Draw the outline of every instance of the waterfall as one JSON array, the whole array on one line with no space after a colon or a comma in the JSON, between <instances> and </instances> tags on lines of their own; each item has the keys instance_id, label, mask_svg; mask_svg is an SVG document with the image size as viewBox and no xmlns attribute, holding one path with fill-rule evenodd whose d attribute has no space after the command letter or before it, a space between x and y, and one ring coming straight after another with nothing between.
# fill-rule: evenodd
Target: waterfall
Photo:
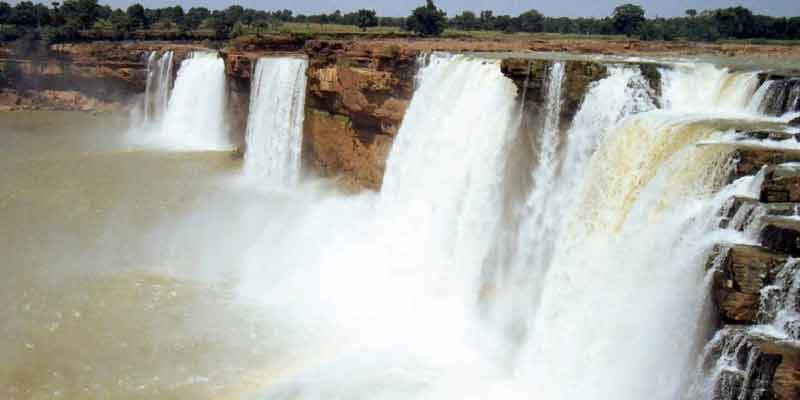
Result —
<instances>
[{"instance_id":1,"label":"waterfall","mask_svg":"<svg viewBox=\"0 0 800 400\"><path fill-rule=\"evenodd\" d=\"M706 113L710 111L734 113L740 113L747 108L749 102L758 88L759 78L757 72L732 72L724 68L720 68L710 64L693 64L691 65L677 65L672 68L660 70L662 76L663 98L665 108L685 112L693 112L698 111Z\"/></svg>"},{"instance_id":2,"label":"waterfall","mask_svg":"<svg viewBox=\"0 0 800 400\"><path fill-rule=\"evenodd\" d=\"M516 109L514 99L516 87L500 73L499 63L467 57L466 56L430 55L427 63L418 74L419 83L389 156L379 205L390 220L394 221L398 235L409 239L424 250L410 256L409 263L443 265L450 279L463 279L466 286L475 289L477 275L498 228L502 170L505 162L510 138L516 119L512 113Z\"/></svg>"},{"instance_id":3,"label":"waterfall","mask_svg":"<svg viewBox=\"0 0 800 400\"><path fill-rule=\"evenodd\" d=\"M232 148L225 126L225 80L224 63L216 53L194 52L192 56L182 62L162 121L159 140L171 147L179 149L204 150L226 150Z\"/></svg>"},{"instance_id":4,"label":"waterfall","mask_svg":"<svg viewBox=\"0 0 800 400\"><path fill-rule=\"evenodd\" d=\"M143 112L143 118L145 124L158 121L166 112L170 91L172 87L173 51L168 51L161 54L155 50L149 53L147 61L147 73Z\"/></svg>"},{"instance_id":5,"label":"waterfall","mask_svg":"<svg viewBox=\"0 0 800 400\"><path fill-rule=\"evenodd\" d=\"M289 331L300 330L302 360L269 384L262 398L551 398L561 400L596 398L669 400L685 397L694 381L697 362L711 333L706 260L717 242L743 235L720 228L717 213L731 197L754 189L753 176L727 184L730 147L706 144L725 137L731 123L771 121L747 111L748 99L756 90L757 76L704 65L663 70L663 93L659 99L638 66L609 64L607 76L590 84L572 121L561 120L570 61L551 61L542 84L544 99L535 132L527 176L532 183L512 214L523 219L512 227L504 225L508 187L506 168L526 110L515 85L501 73L498 61L475 57L432 54L417 72L416 89L387 161L382 192L349 198L321 201L294 226L264 239L265 246L254 246L252 273L243 279L278 312L291 314ZM795 303L798 284L785 279L774 289ZM508 260L492 255L501 239L514 237ZM791 310L780 308L775 315L787 316Z\"/></svg>"},{"instance_id":6,"label":"waterfall","mask_svg":"<svg viewBox=\"0 0 800 400\"><path fill-rule=\"evenodd\" d=\"M800 79L776 79L767 81L762 84L763 91L760 95L759 101L755 105L762 114L773 116L780 116L787 113L800 111Z\"/></svg>"},{"instance_id":7,"label":"waterfall","mask_svg":"<svg viewBox=\"0 0 800 400\"><path fill-rule=\"evenodd\" d=\"M246 175L258 177L273 185L290 185L298 181L300 170L300 157L302 141L305 98L307 61L299 58L263 58L258 60L251 86L250 108L246 138L247 147L244 169Z\"/></svg>"},{"instance_id":8,"label":"waterfall","mask_svg":"<svg viewBox=\"0 0 800 400\"><path fill-rule=\"evenodd\" d=\"M516 335L523 335L528 328L524 326L530 314L537 306L543 283L543 279L551 265L558 237L570 222L574 200L593 151L614 126L626 116L655 109L654 101L648 91L646 82L637 69L610 66L609 76L593 84L588 90L583 104L565 134L561 134L556 119L560 113L561 82L563 78L563 62L556 62L550 70L545 101L545 123L540 135L541 148L536 154L536 160L531 175L533 186L527 196L521 216L520 230L516 241L509 271L503 282L492 282L498 289L497 304L493 311L496 318Z\"/></svg>"}]
</instances>

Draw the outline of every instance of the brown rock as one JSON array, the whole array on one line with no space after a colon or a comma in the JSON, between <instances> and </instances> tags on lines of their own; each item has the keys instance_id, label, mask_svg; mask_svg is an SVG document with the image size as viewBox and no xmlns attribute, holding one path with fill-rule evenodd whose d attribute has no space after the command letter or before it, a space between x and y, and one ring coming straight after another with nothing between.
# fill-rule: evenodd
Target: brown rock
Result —
<instances>
[{"instance_id":1,"label":"brown rock","mask_svg":"<svg viewBox=\"0 0 800 400\"><path fill-rule=\"evenodd\" d=\"M778 149L752 145L737 145L737 148L731 152L731 158L735 166L732 173L731 179L735 179L743 176L757 174L764 166L775 166L786 163L795 162L800 162L800 151L791 149Z\"/></svg>"},{"instance_id":2,"label":"brown rock","mask_svg":"<svg viewBox=\"0 0 800 400\"><path fill-rule=\"evenodd\" d=\"M715 383L713 399L723 400L736 399L761 399L794 400L800 398L800 348L795 344L752 332L743 327L730 326L723 329L718 335L704 364L708 373L711 368L723 369Z\"/></svg>"},{"instance_id":3,"label":"brown rock","mask_svg":"<svg viewBox=\"0 0 800 400\"><path fill-rule=\"evenodd\" d=\"M304 126L304 155L307 165L311 165L320 175L328 177L337 177L344 186L351 190L358 190L362 188L374 190L379 190L382 182L386 159L393 139L387 135L375 135L372 141L368 143L359 139L357 132L353 129L352 122L345 116L328 114L317 110L307 109Z\"/></svg>"},{"instance_id":4,"label":"brown rock","mask_svg":"<svg viewBox=\"0 0 800 400\"><path fill-rule=\"evenodd\" d=\"M760 290L772 282L780 268L788 261L786 256L761 247L745 245L720 246L711 256L707 267L715 269L712 286L713 297L723 320L740 323L751 323L755 321L759 306Z\"/></svg>"},{"instance_id":5,"label":"brown rock","mask_svg":"<svg viewBox=\"0 0 800 400\"><path fill-rule=\"evenodd\" d=\"M761 202L800 202L800 165L791 163L793 164L782 164L771 167L766 172L760 195Z\"/></svg>"},{"instance_id":6,"label":"brown rock","mask_svg":"<svg viewBox=\"0 0 800 400\"><path fill-rule=\"evenodd\" d=\"M792 218L773 216L762 217L763 226L761 227L760 237L762 245L770 249L796 257L800 256L800 220Z\"/></svg>"},{"instance_id":7,"label":"brown rock","mask_svg":"<svg viewBox=\"0 0 800 400\"><path fill-rule=\"evenodd\" d=\"M800 208L798 204L789 202L781 203L762 203L756 199L736 196L729 199L720 211L720 228L727 229L733 229L739 231L744 231L753 221L756 215L771 216L794 216Z\"/></svg>"}]
</instances>

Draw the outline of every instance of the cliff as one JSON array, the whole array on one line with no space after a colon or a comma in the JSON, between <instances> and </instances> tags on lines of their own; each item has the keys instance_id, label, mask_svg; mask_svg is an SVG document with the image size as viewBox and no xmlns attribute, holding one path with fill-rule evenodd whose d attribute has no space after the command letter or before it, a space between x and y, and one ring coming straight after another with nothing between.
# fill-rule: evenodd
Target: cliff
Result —
<instances>
[{"instance_id":1,"label":"cliff","mask_svg":"<svg viewBox=\"0 0 800 400\"><path fill-rule=\"evenodd\" d=\"M315 175L334 178L353 191L380 188L388 152L411 99L419 54L435 51L468 52L518 52L502 62L502 72L517 84L521 99L524 92L524 129L540 126L547 74L552 63L530 53L534 51L568 51L576 53L623 54L693 54L700 52L728 55L743 52L757 56L779 56L800 57L796 49L772 46L689 45L678 43L653 44L634 41L549 40L518 41L447 39L416 40L395 38L354 39L350 38L314 39L298 36L239 37L229 43L199 42L93 42L47 46L32 42L17 42L0 46L0 109L48 109L94 111L123 111L145 88L147 55L152 51L174 51L176 65L193 50L219 48L225 63L228 87L228 120L233 136L244 136L249 108L251 75L258 57L281 55L303 56L309 60L303 149L304 165ZM588 85L606 76L606 65L592 60L565 61L564 99L560 116L562 131L566 129L580 106ZM638 64L654 93L660 92L660 79L656 65ZM796 87L789 85L775 85L789 96ZM778 79L780 74L768 73L762 79ZM785 107L786 100L772 108Z\"/></svg>"},{"instance_id":2,"label":"cliff","mask_svg":"<svg viewBox=\"0 0 800 400\"><path fill-rule=\"evenodd\" d=\"M199 45L179 44L157 42L125 43L95 42L44 46L36 42L15 42L0 49L0 89L4 89L0 97L0 109L50 109L96 111L124 109L134 96L144 91L146 82L146 58L151 51L175 51L177 63L194 50L204 47Z\"/></svg>"}]
</instances>

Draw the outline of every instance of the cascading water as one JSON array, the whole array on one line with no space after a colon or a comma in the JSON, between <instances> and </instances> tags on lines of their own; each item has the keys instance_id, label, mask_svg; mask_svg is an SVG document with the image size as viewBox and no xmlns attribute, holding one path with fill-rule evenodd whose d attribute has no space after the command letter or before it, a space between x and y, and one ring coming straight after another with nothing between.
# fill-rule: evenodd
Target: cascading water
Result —
<instances>
[{"instance_id":1,"label":"cascading water","mask_svg":"<svg viewBox=\"0 0 800 400\"><path fill-rule=\"evenodd\" d=\"M144 103L144 122L148 123L159 120L166 112L170 92L172 85L173 55L173 51L167 51L159 56L159 52L153 51L148 58L146 89Z\"/></svg>"},{"instance_id":2,"label":"cascading water","mask_svg":"<svg viewBox=\"0 0 800 400\"><path fill-rule=\"evenodd\" d=\"M582 106L575 117L571 127L565 128L566 134L561 134L558 124L560 109L561 86L564 66L562 62L556 62L551 67L546 98L545 121L540 137L541 147L536 156L535 168L531 171L532 188L526 199L519 233L514 248L508 276L491 285L497 287L498 297L493 316L510 325L513 335L519 335L528 329L523 326L537 305L543 282L543 278L550 267L559 236L568 223L576 195L575 190L580 184L593 151L612 127L626 116L650 110L655 106L644 79L637 69L611 67L607 78L595 83L589 90Z\"/></svg>"},{"instance_id":3,"label":"cascading water","mask_svg":"<svg viewBox=\"0 0 800 400\"><path fill-rule=\"evenodd\" d=\"M796 112L800 112L800 79L775 79L766 81L762 85L759 101L754 105L760 113L773 116L780 116L786 113Z\"/></svg>"},{"instance_id":4,"label":"cascading water","mask_svg":"<svg viewBox=\"0 0 800 400\"><path fill-rule=\"evenodd\" d=\"M442 283L449 287L456 279L462 284L451 287L474 289L481 265L487 254L499 223L500 172L504 166L512 129L516 120L513 115L515 86L501 74L497 63L460 56L431 55L417 77L420 82L389 156L379 206L385 215L389 215L397 234L425 250L419 252L410 247L401 251L411 258L406 261L409 265L441 265Z\"/></svg>"},{"instance_id":5,"label":"cascading water","mask_svg":"<svg viewBox=\"0 0 800 400\"><path fill-rule=\"evenodd\" d=\"M160 127L157 140L172 148L191 150L226 150L232 147L225 125L225 82L224 61L215 53L194 52L192 56L182 62Z\"/></svg>"},{"instance_id":6,"label":"cascading water","mask_svg":"<svg viewBox=\"0 0 800 400\"><path fill-rule=\"evenodd\" d=\"M742 178L726 186L729 146L709 144L724 137L729 129L722 121L764 120L747 111L747 99L756 89L752 75L738 75L706 66L665 74L661 99L636 65L609 65L607 76L590 86L570 126L561 126L560 119L567 61L550 63L541 125L537 129L530 191L522 203L514 253L506 265L491 265L492 251L507 227L503 225L504 173L523 109L515 98L515 85L501 73L497 62L461 56L432 55L418 73L416 90L389 157L382 190L379 194L323 201L290 230L274 228L279 240L253 250L251 269L242 288L248 296L266 296L268 307L292 316L289 326L275 326L303 339L292 359L300 361L271 378L263 398L550 398L559 399L614 398L630 400L683 398L693 381L696 362L709 333L707 273L702 267L714 244L742 234L718 229L717 211L731 196L750 193L755 177ZM710 94L686 107L697 88L691 83L705 75L716 77ZM503 269L503 273L486 273L487 268Z\"/></svg>"},{"instance_id":7,"label":"cascading water","mask_svg":"<svg viewBox=\"0 0 800 400\"><path fill-rule=\"evenodd\" d=\"M302 140L305 98L307 61L299 58L263 58L258 61L251 87L250 112L248 122L246 140L247 146L244 169L246 175L261 178L269 185L292 185L298 180L300 172L300 156Z\"/></svg>"},{"instance_id":8,"label":"cascading water","mask_svg":"<svg viewBox=\"0 0 800 400\"><path fill-rule=\"evenodd\" d=\"M759 79L757 72L731 72L726 69L721 69L709 64L678 65L671 68L661 69L665 108L686 112L728 112L738 114L747 109L747 105L758 87Z\"/></svg>"},{"instance_id":9,"label":"cascading water","mask_svg":"<svg viewBox=\"0 0 800 400\"><path fill-rule=\"evenodd\" d=\"M303 367L290 372L268 389L265 398L303 397L390 398L425 395L455 388L450 385L483 368L481 357L470 346L492 346L481 338L473 314L481 269L499 227L501 176L516 121L515 85L501 73L499 62L466 57L433 54L418 74L418 85L388 159L382 193L351 199L346 202L328 201L299 224L315 228L284 231L281 243L305 243L306 249L298 253L279 245L254 251L252 272L244 280L243 291L259 297L268 283L278 281L265 303L280 305L281 314L298 306L303 312L291 314L300 318L312 312L323 317L291 324L301 330L305 348L320 346L323 350ZM305 290L301 302L294 288L306 286L311 282L315 290ZM331 217L354 216L352 220L345 218L346 228ZM299 349L296 358L306 358L305 352ZM265 271L264 259L271 260Z\"/></svg>"}]
</instances>

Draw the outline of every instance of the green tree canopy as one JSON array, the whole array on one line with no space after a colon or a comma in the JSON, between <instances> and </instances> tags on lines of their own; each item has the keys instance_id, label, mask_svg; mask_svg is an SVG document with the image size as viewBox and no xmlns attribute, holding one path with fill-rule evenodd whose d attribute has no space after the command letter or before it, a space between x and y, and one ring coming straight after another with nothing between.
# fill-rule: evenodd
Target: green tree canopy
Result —
<instances>
[{"instance_id":1,"label":"green tree canopy","mask_svg":"<svg viewBox=\"0 0 800 400\"><path fill-rule=\"evenodd\" d=\"M473 30L478 28L479 22L477 17L475 13L471 11L463 11L462 13L452 18L451 22L456 28L464 30Z\"/></svg>"},{"instance_id":2,"label":"green tree canopy","mask_svg":"<svg viewBox=\"0 0 800 400\"><path fill-rule=\"evenodd\" d=\"M130 20L131 25L132 29L144 29L149 26L144 8L141 4L137 3L128 7L126 13Z\"/></svg>"},{"instance_id":3,"label":"green tree canopy","mask_svg":"<svg viewBox=\"0 0 800 400\"><path fill-rule=\"evenodd\" d=\"M196 29L202 24L205 19L209 18L210 12L207 8L203 7L196 7L189 9L184 18L184 22L185 26L189 29Z\"/></svg>"},{"instance_id":4,"label":"green tree canopy","mask_svg":"<svg viewBox=\"0 0 800 400\"><path fill-rule=\"evenodd\" d=\"M627 36L631 36L639 32L645 21L645 10L640 6L629 3L616 7L612 16L612 23L617 32L624 34Z\"/></svg>"},{"instance_id":5,"label":"green tree canopy","mask_svg":"<svg viewBox=\"0 0 800 400\"><path fill-rule=\"evenodd\" d=\"M432 0L427 0L426 5L414 9L406 21L406 28L422 36L438 36L444 31L446 19L446 13L442 10L436 7Z\"/></svg>"},{"instance_id":6,"label":"green tree canopy","mask_svg":"<svg viewBox=\"0 0 800 400\"><path fill-rule=\"evenodd\" d=\"M68 25L69 25L77 29L90 29L98 19L99 8L97 0L66 0L61 6L61 11Z\"/></svg>"},{"instance_id":7,"label":"green tree canopy","mask_svg":"<svg viewBox=\"0 0 800 400\"><path fill-rule=\"evenodd\" d=\"M523 13L519 15L518 19L519 30L525 32L541 32L543 28L543 22L544 18L542 14L537 10L533 9Z\"/></svg>"},{"instance_id":8,"label":"green tree canopy","mask_svg":"<svg viewBox=\"0 0 800 400\"><path fill-rule=\"evenodd\" d=\"M378 26L378 21L375 9L374 10L361 9L357 11L355 24L364 31L369 27Z\"/></svg>"},{"instance_id":9,"label":"green tree canopy","mask_svg":"<svg viewBox=\"0 0 800 400\"><path fill-rule=\"evenodd\" d=\"M714 19L721 35L725 37L742 38L750 37L754 33L755 17L749 9L742 7L733 7L731 8L721 9L714 12Z\"/></svg>"}]
</instances>

